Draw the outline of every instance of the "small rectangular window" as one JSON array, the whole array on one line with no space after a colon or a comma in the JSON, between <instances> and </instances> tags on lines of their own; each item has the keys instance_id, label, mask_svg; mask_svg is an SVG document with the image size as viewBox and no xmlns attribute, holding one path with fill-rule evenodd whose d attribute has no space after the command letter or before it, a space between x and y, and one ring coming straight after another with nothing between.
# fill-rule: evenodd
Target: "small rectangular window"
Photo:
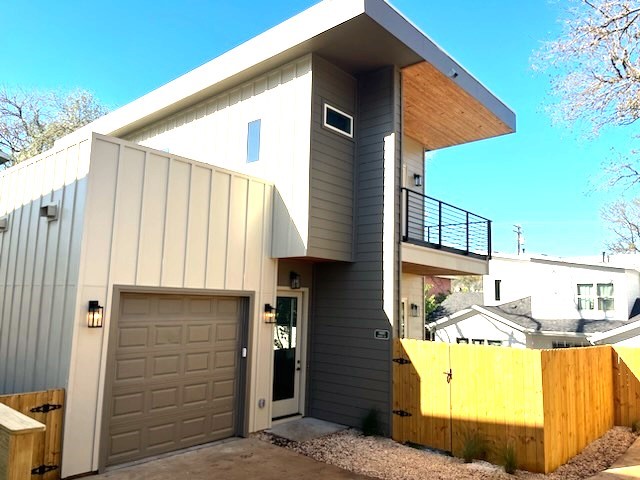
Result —
<instances>
[{"instance_id":1,"label":"small rectangular window","mask_svg":"<svg viewBox=\"0 0 640 480\"><path fill-rule=\"evenodd\" d=\"M324 104L324 120L323 125L327 128L347 136L353 139L353 117L327 104Z\"/></svg>"},{"instance_id":2,"label":"small rectangular window","mask_svg":"<svg viewBox=\"0 0 640 480\"><path fill-rule=\"evenodd\" d=\"M487 345L492 346L502 346L502 341L500 340L487 340Z\"/></svg>"},{"instance_id":3,"label":"small rectangular window","mask_svg":"<svg viewBox=\"0 0 640 480\"><path fill-rule=\"evenodd\" d=\"M495 300L498 301L501 299L501 294L500 290L501 284L501 280L495 280L494 282Z\"/></svg>"},{"instance_id":4,"label":"small rectangular window","mask_svg":"<svg viewBox=\"0 0 640 480\"><path fill-rule=\"evenodd\" d=\"M472 343L476 345L484 345L485 342L484 339L472 339Z\"/></svg>"},{"instance_id":5,"label":"small rectangular window","mask_svg":"<svg viewBox=\"0 0 640 480\"><path fill-rule=\"evenodd\" d=\"M614 309L614 288L612 283L607 284L597 284L598 310L606 311L610 311Z\"/></svg>"},{"instance_id":6,"label":"small rectangular window","mask_svg":"<svg viewBox=\"0 0 640 480\"><path fill-rule=\"evenodd\" d=\"M593 288L593 284L577 284L577 305L579 310L594 310Z\"/></svg>"},{"instance_id":7,"label":"small rectangular window","mask_svg":"<svg viewBox=\"0 0 640 480\"><path fill-rule=\"evenodd\" d=\"M260 142L261 120L259 119L248 123L247 144L247 163L250 163L258 161L260 157Z\"/></svg>"},{"instance_id":8,"label":"small rectangular window","mask_svg":"<svg viewBox=\"0 0 640 480\"><path fill-rule=\"evenodd\" d=\"M460 344L468 344L469 342L470 341L466 338L464 338L458 337L456 340L457 343Z\"/></svg>"}]
</instances>

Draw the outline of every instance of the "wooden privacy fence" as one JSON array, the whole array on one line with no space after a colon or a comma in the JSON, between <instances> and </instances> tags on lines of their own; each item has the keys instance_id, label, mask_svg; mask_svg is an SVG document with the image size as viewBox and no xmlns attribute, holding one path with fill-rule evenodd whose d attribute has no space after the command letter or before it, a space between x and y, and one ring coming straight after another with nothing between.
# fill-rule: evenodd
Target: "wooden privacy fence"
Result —
<instances>
[{"instance_id":1,"label":"wooden privacy fence","mask_svg":"<svg viewBox=\"0 0 640 480\"><path fill-rule=\"evenodd\" d=\"M34 434L33 453L31 464L31 479L36 480L60 480L61 448L64 403L64 389L55 389L46 391L0 396L1 403L45 425L47 430Z\"/></svg>"},{"instance_id":2,"label":"wooden privacy fence","mask_svg":"<svg viewBox=\"0 0 640 480\"><path fill-rule=\"evenodd\" d=\"M499 463L501 455L509 445L515 449L519 468L539 472L551 472L578 453L589 443L602 435L616 423L628 425L615 420L626 410L626 418L640 419L640 384L635 376L639 371L626 367L630 362L616 366L618 355L612 346L550 350L539 350L451 344L410 340L396 340L394 346L393 439L403 442L408 441L452 452L460 457L466 440L475 433L487 441L489 460ZM634 359L640 368L640 352L626 352L627 357ZM625 377L614 377L625 368Z\"/></svg>"}]
</instances>

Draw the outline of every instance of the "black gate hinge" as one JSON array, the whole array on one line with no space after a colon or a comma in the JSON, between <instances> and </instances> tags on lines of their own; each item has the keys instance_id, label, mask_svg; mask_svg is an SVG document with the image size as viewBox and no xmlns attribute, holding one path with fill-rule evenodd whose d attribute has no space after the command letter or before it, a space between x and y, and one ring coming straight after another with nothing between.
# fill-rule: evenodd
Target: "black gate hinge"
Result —
<instances>
[{"instance_id":1,"label":"black gate hinge","mask_svg":"<svg viewBox=\"0 0 640 480\"><path fill-rule=\"evenodd\" d=\"M405 417L412 416L412 414L406 411L402 410L393 410L392 413L401 417Z\"/></svg>"},{"instance_id":2,"label":"black gate hinge","mask_svg":"<svg viewBox=\"0 0 640 480\"><path fill-rule=\"evenodd\" d=\"M36 413L47 413L54 410L61 409L63 405L57 404L52 404L46 403L46 404L36 407L30 409L31 412Z\"/></svg>"},{"instance_id":3,"label":"black gate hinge","mask_svg":"<svg viewBox=\"0 0 640 480\"><path fill-rule=\"evenodd\" d=\"M409 364L412 362L409 360L401 357L399 358L393 358L392 361L397 363L401 365Z\"/></svg>"},{"instance_id":4,"label":"black gate hinge","mask_svg":"<svg viewBox=\"0 0 640 480\"><path fill-rule=\"evenodd\" d=\"M34 475L42 475L51 471L57 470L60 467L57 465L40 465L40 466L31 470L31 474Z\"/></svg>"}]
</instances>

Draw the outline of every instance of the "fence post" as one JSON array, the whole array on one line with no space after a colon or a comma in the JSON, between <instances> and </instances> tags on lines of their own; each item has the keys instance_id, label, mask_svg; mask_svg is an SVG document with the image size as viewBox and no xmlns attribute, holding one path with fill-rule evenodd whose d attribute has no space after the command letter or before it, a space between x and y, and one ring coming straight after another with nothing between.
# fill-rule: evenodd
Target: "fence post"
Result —
<instances>
[{"instance_id":1,"label":"fence post","mask_svg":"<svg viewBox=\"0 0 640 480\"><path fill-rule=\"evenodd\" d=\"M34 438L35 433L45 431L45 425L22 414L0 403L0 480L27 480L31 478L31 473Z\"/></svg>"},{"instance_id":2,"label":"fence post","mask_svg":"<svg viewBox=\"0 0 640 480\"><path fill-rule=\"evenodd\" d=\"M491 260L492 250L492 245L491 224L491 220L488 220L487 222L488 248L487 255L487 259Z\"/></svg>"}]
</instances>

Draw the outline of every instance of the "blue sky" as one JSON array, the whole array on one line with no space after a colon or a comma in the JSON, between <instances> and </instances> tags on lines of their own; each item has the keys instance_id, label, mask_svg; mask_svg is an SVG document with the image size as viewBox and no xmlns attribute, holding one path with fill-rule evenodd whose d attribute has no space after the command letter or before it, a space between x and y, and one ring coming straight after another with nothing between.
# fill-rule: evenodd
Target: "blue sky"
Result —
<instances>
[{"instance_id":1,"label":"blue sky","mask_svg":"<svg viewBox=\"0 0 640 480\"><path fill-rule=\"evenodd\" d=\"M550 102L547 77L531 72L531 56L543 40L554 38L560 31L558 20L567 1L459 0L455 2L426 2L422 0L396 0L392 3L517 113L518 130L516 134L443 150L431 155L427 164L427 194L494 220L494 249L511 254L517 248L512 224L522 224L528 252L555 255L595 255L604 250L608 233L600 218L601 206L624 193L620 190L610 191L597 190L593 187L613 144L624 151L629 149L629 134L619 129L607 129L596 140L585 138L584 132L553 124L543 107ZM10 87L53 89L87 88L113 109L126 103L196 67L313 4L315 0L230 1L114 1L99 4L76 1L4 0L0 15L0 82Z\"/></svg>"}]
</instances>

